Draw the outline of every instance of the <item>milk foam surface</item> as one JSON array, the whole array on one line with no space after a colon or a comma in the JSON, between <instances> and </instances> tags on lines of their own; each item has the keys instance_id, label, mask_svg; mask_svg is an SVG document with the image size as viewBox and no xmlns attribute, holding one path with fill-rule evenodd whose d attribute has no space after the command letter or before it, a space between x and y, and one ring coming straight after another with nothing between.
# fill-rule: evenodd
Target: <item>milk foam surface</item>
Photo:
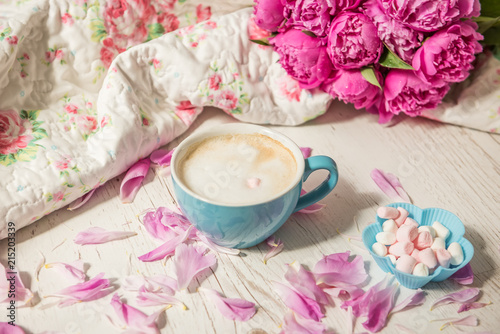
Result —
<instances>
[{"instance_id":1,"label":"milk foam surface","mask_svg":"<svg viewBox=\"0 0 500 334\"><path fill-rule=\"evenodd\" d=\"M247 134L222 135L208 138L192 145L186 154L178 163L178 175L182 183L195 193L204 198L218 202L229 204L241 204L267 201L290 186L297 173L297 164L291 151L279 142L267 136L257 133ZM255 180L259 180L257 187Z\"/></svg>"}]
</instances>

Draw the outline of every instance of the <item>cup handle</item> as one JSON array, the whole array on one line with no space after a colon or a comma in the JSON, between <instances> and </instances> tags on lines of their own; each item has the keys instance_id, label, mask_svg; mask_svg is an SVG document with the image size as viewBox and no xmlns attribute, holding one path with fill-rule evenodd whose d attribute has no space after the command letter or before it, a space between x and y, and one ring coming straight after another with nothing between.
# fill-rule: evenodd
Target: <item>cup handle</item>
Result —
<instances>
[{"instance_id":1,"label":"cup handle","mask_svg":"<svg viewBox=\"0 0 500 334\"><path fill-rule=\"evenodd\" d=\"M302 179L304 183L311 173L317 170L324 169L328 170L329 174L325 180L320 185L310 192L304 195L300 196L294 211L295 212L315 203L322 199L332 191L338 182L338 172L336 163L332 158L325 156L313 156L305 159L305 167Z\"/></svg>"}]
</instances>

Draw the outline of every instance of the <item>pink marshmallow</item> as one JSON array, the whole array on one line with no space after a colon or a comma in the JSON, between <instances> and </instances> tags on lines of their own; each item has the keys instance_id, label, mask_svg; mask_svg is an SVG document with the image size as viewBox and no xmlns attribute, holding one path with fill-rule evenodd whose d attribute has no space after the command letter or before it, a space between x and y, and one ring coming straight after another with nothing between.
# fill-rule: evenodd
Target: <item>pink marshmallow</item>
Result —
<instances>
[{"instance_id":1,"label":"pink marshmallow","mask_svg":"<svg viewBox=\"0 0 500 334\"><path fill-rule=\"evenodd\" d=\"M419 252L419 250L415 248L411 253L410 255L416 259L417 263L420 262L419 257L420 250Z\"/></svg>"},{"instance_id":2,"label":"pink marshmallow","mask_svg":"<svg viewBox=\"0 0 500 334\"><path fill-rule=\"evenodd\" d=\"M452 256L448 250L440 248L442 249L436 249L436 257L439 264L441 266L445 268L449 268Z\"/></svg>"},{"instance_id":3,"label":"pink marshmallow","mask_svg":"<svg viewBox=\"0 0 500 334\"><path fill-rule=\"evenodd\" d=\"M415 226L418 230L419 224L419 223L413 219L409 217L407 217L404 222L403 224L406 225L410 225Z\"/></svg>"},{"instance_id":4,"label":"pink marshmallow","mask_svg":"<svg viewBox=\"0 0 500 334\"><path fill-rule=\"evenodd\" d=\"M428 248L432 245L434 240L433 239L431 233L427 231L423 231L419 233L418 234L418 235L414 242L415 247L420 250L427 248Z\"/></svg>"},{"instance_id":5,"label":"pink marshmallow","mask_svg":"<svg viewBox=\"0 0 500 334\"><path fill-rule=\"evenodd\" d=\"M419 261L424 264L431 269L433 269L437 267L438 263L436 256L434 252L431 248L426 248L419 251Z\"/></svg>"},{"instance_id":6,"label":"pink marshmallow","mask_svg":"<svg viewBox=\"0 0 500 334\"><path fill-rule=\"evenodd\" d=\"M397 241L407 241L412 242L417 238L418 234L418 228L414 226L410 225L404 225L400 226L396 233L396 237Z\"/></svg>"},{"instance_id":7,"label":"pink marshmallow","mask_svg":"<svg viewBox=\"0 0 500 334\"><path fill-rule=\"evenodd\" d=\"M403 272L410 274L412 273L413 269L417 263L417 261L412 256L405 254L403 254L396 262L396 269L397 269Z\"/></svg>"},{"instance_id":8,"label":"pink marshmallow","mask_svg":"<svg viewBox=\"0 0 500 334\"><path fill-rule=\"evenodd\" d=\"M397 210L399 211L399 215L395 220L395 221L399 228L402 225L408 216L409 215L408 211L401 207L398 207Z\"/></svg>"},{"instance_id":9,"label":"pink marshmallow","mask_svg":"<svg viewBox=\"0 0 500 334\"><path fill-rule=\"evenodd\" d=\"M402 242L397 242L394 244L390 246L388 250L389 254L396 255L394 256L399 257L405 254L407 255L411 254L414 249L414 245L412 242L406 241L400 241Z\"/></svg>"},{"instance_id":10,"label":"pink marshmallow","mask_svg":"<svg viewBox=\"0 0 500 334\"><path fill-rule=\"evenodd\" d=\"M393 219L398 217L399 216L399 212L397 208L391 207L382 206L377 209L377 214L380 218L387 219Z\"/></svg>"}]
</instances>

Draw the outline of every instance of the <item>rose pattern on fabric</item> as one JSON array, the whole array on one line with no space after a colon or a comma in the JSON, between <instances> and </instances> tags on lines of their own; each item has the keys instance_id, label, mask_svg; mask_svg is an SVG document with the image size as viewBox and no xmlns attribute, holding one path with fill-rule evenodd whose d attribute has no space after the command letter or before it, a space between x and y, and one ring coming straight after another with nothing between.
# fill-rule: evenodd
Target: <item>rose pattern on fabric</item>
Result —
<instances>
[{"instance_id":1,"label":"rose pattern on fabric","mask_svg":"<svg viewBox=\"0 0 500 334\"><path fill-rule=\"evenodd\" d=\"M278 84L280 89L281 94L286 97L289 101L295 101L299 102L300 101L300 97L302 90L298 82L290 76L289 75L285 75L278 80Z\"/></svg>"},{"instance_id":2,"label":"rose pattern on fabric","mask_svg":"<svg viewBox=\"0 0 500 334\"><path fill-rule=\"evenodd\" d=\"M25 68L28 66L28 63L27 63L30 59L29 55L26 53L24 53L21 57L17 57L16 59L19 64L20 68L21 68L20 72L20 76L21 78L25 78L30 75L26 72Z\"/></svg>"},{"instance_id":3,"label":"rose pattern on fabric","mask_svg":"<svg viewBox=\"0 0 500 334\"><path fill-rule=\"evenodd\" d=\"M71 98L69 94L65 94L61 100L62 104L62 112L58 113L59 118L59 122L63 123L64 129L66 132L73 131L78 131L85 142L89 137L101 130L103 126L107 125L110 121L109 118L106 123L99 124L97 116L97 111L93 102L89 101L85 96L83 96L75 101L75 97Z\"/></svg>"},{"instance_id":4,"label":"rose pattern on fabric","mask_svg":"<svg viewBox=\"0 0 500 334\"><path fill-rule=\"evenodd\" d=\"M187 26L187 27L179 29L174 32L175 36L183 41L187 45L192 48L196 48L201 42L207 38L207 32L217 28L216 22L208 20L196 25Z\"/></svg>"},{"instance_id":5,"label":"rose pattern on fabric","mask_svg":"<svg viewBox=\"0 0 500 334\"><path fill-rule=\"evenodd\" d=\"M191 125L201 108L194 105L188 100L184 100L179 103L180 104L175 107L175 113L187 126Z\"/></svg>"},{"instance_id":6,"label":"rose pattern on fabric","mask_svg":"<svg viewBox=\"0 0 500 334\"><path fill-rule=\"evenodd\" d=\"M64 58L65 54L64 51L56 46L51 47L53 48L48 48L48 49L45 53L45 57L42 61L42 63L48 66L50 66L53 62L57 61L62 65L66 64L66 60Z\"/></svg>"}]
</instances>

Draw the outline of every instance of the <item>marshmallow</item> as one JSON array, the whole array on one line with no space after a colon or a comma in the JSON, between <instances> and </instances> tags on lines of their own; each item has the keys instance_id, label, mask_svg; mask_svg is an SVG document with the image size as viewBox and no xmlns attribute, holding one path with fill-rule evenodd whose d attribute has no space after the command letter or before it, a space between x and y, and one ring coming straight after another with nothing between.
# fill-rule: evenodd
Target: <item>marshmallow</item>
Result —
<instances>
[{"instance_id":1,"label":"marshmallow","mask_svg":"<svg viewBox=\"0 0 500 334\"><path fill-rule=\"evenodd\" d=\"M456 242L452 242L448 247L448 251L451 255L451 259L450 264L453 265L460 265L464 260L464 255L463 250L460 244Z\"/></svg>"},{"instance_id":2,"label":"marshmallow","mask_svg":"<svg viewBox=\"0 0 500 334\"><path fill-rule=\"evenodd\" d=\"M419 232L427 231L431 233L432 238L435 238L436 236L436 234L434 228L431 226L419 226L418 229Z\"/></svg>"},{"instance_id":3,"label":"marshmallow","mask_svg":"<svg viewBox=\"0 0 500 334\"><path fill-rule=\"evenodd\" d=\"M413 219L409 217L407 217L404 222L403 225L408 225L415 226L417 228L419 227L419 223Z\"/></svg>"},{"instance_id":4,"label":"marshmallow","mask_svg":"<svg viewBox=\"0 0 500 334\"><path fill-rule=\"evenodd\" d=\"M412 242L416 239L418 235L418 231L417 227L409 225L401 225L397 231L396 236L396 240L399 241L407 241Z\"/></svg>"},{"instance_id":5,"label":"marshmallow","mask_svg":"<svg viewBox=\"0 0 500 334\"><path fill-rule=\"evenodd\" d=\"M416 276L424 276L424 277L429 275L429 269L425 264L421 263L417 263L413 269L412 274Z\"/></svg>"},{"instance_id":6,"label":"marshmallow","mask_svg":"<svg viewBox=\"0 0 500 334\"><path fill-rule=\"evenodd\" d=\"M419 232L417 238L413 241L416 248L420 250L421 250L425 248L431 247L434 241L432 236L430 232L426 231Z\"/></svg>"},{"instance_id":7,"label":"marshmallow","mask_svg":"<svg viewBox=\"0 0 500 334\"><path fill-rule=\"evenodd\" d=\"M425 248L427 249L420 250L419 253L419 262L420 262L426 265L429 269L433 269L438 266L438 262L436 256L434 252L431 248Z\"/></svg>"},{"instance_id":8,"label":"marshmallow","mask_svg":"<svg viewBox=\"0 0 500 334\"><path fill-rule=\"evenodd\" d=\"M384 257L387 253L387 247L383 244L379 242L375 242L372 246L372 250L376 255Z\"/></svg>"},{"instance_id":9,"label":"marshmallow","mask_svg":"<svg viewBox=\"0 0 500 334\"><path fill-rule=\"evenodd\" d=\"M380 218L387 219L393 219L398 217L399 216L399 212L397 208L391 207L382 206L377 209L377 214Z\"/></svg>"},{"instance_id":10,"label":"marshmallow","mask_svg":"<svg viewBox=\"0 0 500 334\"><path fill-rule=\"evenodd\" d=\"M439 237L443 238L445 241L450 234L450 233L449 229L437 221L435 221L432 226L434 229L436 233L436 236Z\"/></svg>"},{"instance_id":11,"label":"marshmallow","mask_svg":"<svg viewBox=\"0 0 500 334\"><path fill-rule=\"evenodd\" d=\"M397 210L399 211L399 215L395 220L396 224L399 226L401 226L404 222L408 216L409 215L408 211L401 207L398 207Z\"/></svg>"},{"instance_id":12,"label":"marshmallow","mask_svg":"<svg viewBox=\"0 0 500 334\"><path fill-rule=\"evenodd\" d=\"M420 251L419 250L415 248L410 255L416 259L418 264L419 261L420 263L419 256Z\"/></svg>"},{"instance_id":13,"label":"marshmallow","mask_svg":"<svg viewBox=\"0 0 500 334\"><path fill-rule=\"evenodd\" d=\"M395 243L396 241L396 236L394 233L390 232L380 232L376 234L376 241L384 245L391 245Z\"/></svg>"},{"instance_id":14,"label":"marshmallow","mask_svg":"<svg viewBox=\"0 0 500 334\"><path fill-rule=\"evenodd\" d=\"M445 241L444 239L440 237L436 237L433 242L430 248L435 251L438 249L445 249L446 247Z\"/></svg>"},{"instance_id":15,"label":"marshmallow","mask_svg":"<svg viewBox=\"0 0 500 334\"><path fill-rule=\"evenodd\" d=\"M382 224L382 228L384 232L389 232L396 233L398 229L398 226L393 219L388 219Z\"/></svg>"},{"instance_id":16,"label":"marshmallow","mask_svg":"<svg viewBox=\"0 0 500 334\"><path fill-rule=\"evenodd\" d=\"M436 257L438 261L439 265L445 268L449 268L452 256L451 255L449 251L443 248L441 248L436 251Z\"/></svg>"},{"instance_id":17,"label":"marshmallow","mask_svg":"<svg viewBox=\"0 0 500 334\"><path fill-rule=\"evenodd\" d=\"M397 258L393 255L391 254L387 254L386 257L388 257L391 261L393 265L395 265L397 260Z\"/></svg>"},{"instance_id":18,"label":"marshmallow","mask_svg":"<svg viewBox=\"0 0 500 334\"><path fill-rule=\"evenodd\" d=\"M399 257L406 254L407 255L411 254L414 249L414 246L412 242L406 241L400 241L402 242L397 242L389 247L389 253L396 256L397 257Z\"/></svg>"},{"instance_id":19,"label":"marshmallow","mask_svg":"<svg viewBox=\"0 0 500 334\"><path fill-rule=\"evenodd\" d=\"M416 264L416 260L412 257L410 255L404 254L396 261L396 269L406 273L411 274Z\"/></svg>"}]
</instances>

